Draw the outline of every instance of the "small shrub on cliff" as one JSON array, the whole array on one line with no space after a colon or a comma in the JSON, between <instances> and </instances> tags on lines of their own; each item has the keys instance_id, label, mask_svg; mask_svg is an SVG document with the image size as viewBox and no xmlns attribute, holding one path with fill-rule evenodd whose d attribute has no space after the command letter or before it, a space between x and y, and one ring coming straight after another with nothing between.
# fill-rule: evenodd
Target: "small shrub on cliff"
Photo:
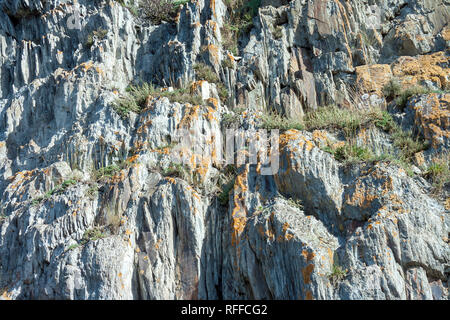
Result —
<instances>
[{"instance_id":1,"label":"small shrub on cliff","mask_svg":"<svg viewBox=\"0 0 450 320\"><path fill-rule=\"evenodd\" d=\"M423 94L427 94L435 92L438 93L442 93L439 91L431 90L422 86L418 85L411 86L403 89L401 83L396 79L392 79L384 86L383 91L384 96L389 100L394 100L395 104L400 110L404 110L406 106L409 99L414 96Z\"/></svg>"},{"instance_id":2,"label":"small shrub on cliff","mask_svg":"<svg viewBox=\"0 0 450 320\"><path fill-rule=\"evenodd\" d=\"M160 24L164 21L168 22L172 22L175 20L178 10L179 5L185 3L185 1L177 1L176 3L172 0L140 0L139 6L142 12L143 17L149 19L152 23L156 24Z\"/></svg>"},{"instance_id":3,"label":"small shrub on cliff","mask_svg":"<svg viewBox=\"0 0 450 320\"><path fill-rule=\"evenodd\" d=\"M283 130L291 130L289 129L303 130L304 126L302 122L298 120L285 117L277 113L273 112L269 112L262 115L261 119L262 121L262 128L268 130L276 129Z\"/></svg>"},{"instance_id":4,"label":"small shrub on cliff","mask_svg":"<svg viewBox=\"0 0 450 320\"><path fill-rule=\"evenodd\" d=\"M219 83L220 81L219 77L211 67L203 63L198 63L193 66L197 80L204 80L209 82L210 83Z\"/></svg>"},{"instance_id":5,"label":"small shrub on cliff","mask_svg":"<svg viewBox=\"0 0 450 320\"><path fill-rule=\"evenodd\" d=\"M222 206L227 206L229 202L229 197L230 193L233 189L234 186L237 173L236 167L233 165L227 165L223 170L221 175L219 179L220 192L217 197L219 202Z\"/></svg>"},{"instance_id":6,"label":"small shrub on cliff","mask_svg":"<svg viewBox=\"0 0 450 320\"><path fill-rule=\"evenodd\" d=\"M110 179L116 175L121 169L117 164L113 164L108 166L99 168L99 169L94 171L93 173L93 177L95 181L103 181L109 179Z\"/></svg>"},{"instance_id":7,"label":"small shrub on cliff","mask_svg":"<svg viewBox=\"0 0 450 320\"><path fill-rule=\"evenodd\" d=\"M107 30L103 29L97 29L99 30L95 30L88 35L85 44L85 46L89 48L94 44L94 39L96 39L101 40L105 38L108 32Z\"/></svg>"},{"instance_id":8,"label":"small shrub on cliff","mask_svg":"<svg viewBox=\"0 0 450 320\"><path fill-rule=\"evenodd\" d=\"M450 152L443 155L434 159L433 160L431 165L426 169L425 176L431 180L433 184L434 192L440 192L446 184L450 184Z\"/></svg>"},{"instance_id":9,"label":"small shrub on cliff","mask_svg":"<svg viewBox=\"0 0 450 320\"><path fill-rule=\"evenodd\" d=\"M51 198L54 195L60 194L67 190L70 186L75 185L78 181L74 179L69 179L64 181L60 184L56 186L52 189L48 191L42 196L37 197L33 199L31 203L33 206L36 205L40 204L41 202Z\"/></svg>"},{"instance_id":10,"label":"small shrub on cliff","mask_svg":"<svg viewBox=\"0 0 450 320\"><path fill-rule=\"evenodd\" d=\"M80 245L84 246L86 244L91 241L94 241L105 238L106 236L103 232L99 227L95 227L93 228L85 231L82 238L80 241Z\"/></svg>"},{"instance_id":11,"label":"small shrub on cliff","mask_svg":"<svg viewBox=\"0 0 450 320\"><path fill-rule=\"evenodd\" d=\"M395 98L399 95L402 90L402 88L400 82L396 79L391 79L383 88L383 93L386 98L391 99Z\"/></svg>"},{"instance_id":12,"label":"small shrub on cliff","mask_svg":"<svg viewBox=\"0 0 450 320\"><path fill-rule=\"evenodd\" d=\"M153 87L147 83L142 84L144 85L138 86L129 86L127 89L127 94L121 98L117 99L113 105L114 110L121 116L124 117L128 116L130 112L134 112L138 113L142 111L145 107L146 100L148 96L152 93Z\"/></svg>"},{"instance_id":13,"label":"small shrub on cliff","mask_svg":"<svg viewBox=\"0 0 450 320\"><path fill-rule=\"evenodd\" d=\"M182 164L172 162L162 171L162 175L166 177L177 177L182 179L187 180L188 176L189 176L188 172L189 170Z\"/></svg>"},{"instance_id":14,"label":"small shrub on cliff","mask_svg":"<svg viewBox=\"0 0 450 320\"><path fill-rule=\"evenodd\" d=\"M225 0L224 2L228 9L229 19L223 26L221 31L222 37L222 46L237 56L238 52L238 39L241 35L249 32L253 26L253 19L257 14L262 0L252 0L248 1L244 0Z\"/></svg>"},{"instance_id":15,"label":"small shrub on cliff","mask_svg":"<svg viewBox=\"0 0 450 320\"><path fill-rule=\"evenodd\" d=\"M171 92L156 88L151 84L145 83L139 86L128 86L126 95L117 99L113 105L114 110L123 118L126 118L130 112L141 113L147 106L147 99L153 97L164 97L168 98L170 102L189 103L195 105L199 105L203 102L200 96L191 94L189 89L185 88L175 89Z\"/></svg>"},{"instance_id":16,"label":"small shrub on cliff","mask_svg":"<svg viewBox=\"0 0 450 320\"><path fill-rule=\"evenodd\" d=\"M369 161L374 160L375 158L372 152L367 148L358 146L348 142L341 146L340 146L335 149L330 148L332 147L327 147L323 149L323 151L331 153L337 161L347 163L353 163Z\"/></svg>"},{"instance_id":17,"label":"small shrub on cliff","mask_svg":"<svg viewBox=\"0 0 450 320\"><path fill-rule=\"evenodd\" d=\"M335 286L344 279L347 274L348 271L340 266L336 264L334 264L332 268L332 272L328 275L328 277L331 283Z\"/></svg>"},{"instance_id":18,"label":"small shrub on cliff","mask_svg":"<svg viewBox=\"0 0 450 320\"><path fill-rule=\"evenodd\" d=\"M400 151L399 158L403 161L407 162L411 162L414 155L419 152L425 150L429 147L429 144L419 137L414 137L412 133L404 131L397 126L392 136L394 146Z\"/></svg>"}]
</instances>

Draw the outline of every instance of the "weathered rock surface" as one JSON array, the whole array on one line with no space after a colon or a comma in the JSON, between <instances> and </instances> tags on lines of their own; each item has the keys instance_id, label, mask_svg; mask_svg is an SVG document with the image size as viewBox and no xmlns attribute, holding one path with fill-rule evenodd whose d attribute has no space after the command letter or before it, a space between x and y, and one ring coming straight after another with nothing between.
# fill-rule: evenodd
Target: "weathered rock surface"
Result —
<instances>
[{"instance_id":1,"label":"weathered rock surface","mask_svg":"<svg viewBox=\"0 0 450 320\"><path fill-rule=\"evenodd\" d=\"M381 16L373 21L372 7L364 0L262 1L250 33L240 38L240 59L232 57L222 45L221 30L229 17L223 0L197 0L184 5L175 23L166 23L156 26L135 16L117 1L0 0L0 299L448 299L450 251L448 245L450 207L432 197L430 183L419 177L410 177L401 168L386 162L346 167L320 148L324 132L286 131L280 137L280 168L274 175L261 175L261 163L240 165L226 206L218 200L218 182L222 177L225 128L222 121L233 108L245 107L251 111L240 114L240 126L249 130L259 127L252 110L276 109L290 117L301 117L308 111L332 103L344 106L363 103L385 104L381 89L394 76L404 85L424 84L431 89L444 91L449 89L449 3L443 0L375 1ZM400 124L431 142L431 148L418 156L425 163L449 151L448 92L419 95L409 100ZM164 88L194 86L205 102L200 106L171 102L166 98L148 97L145 111L122 119L111 106L131 82L151 82ZM197 81L193 66L200 61L212 67L228 90L229 98L221 102L216 85ZM359 131L358 141L381 153L392 148L388 135L378 130ZM94 179L92 173L115 163L125 164L108 177ZM186 162L176 177L167 173L175 157ZM186 149L175 144L189 135L195 147ZM222 62L232 58L233 69Z\"/></svg>"}]
</instances>

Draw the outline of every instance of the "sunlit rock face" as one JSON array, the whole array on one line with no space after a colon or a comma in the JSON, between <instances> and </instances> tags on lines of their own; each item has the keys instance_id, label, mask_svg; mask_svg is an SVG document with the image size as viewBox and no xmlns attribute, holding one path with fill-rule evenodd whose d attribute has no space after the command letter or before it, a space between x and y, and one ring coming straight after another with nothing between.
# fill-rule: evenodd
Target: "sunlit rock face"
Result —
<instances>
[{"instance_id":1,"label":"sunlit rock face","mask_svg":"<svg viewBox=\"0 0 450 320\"><path fill-rule=\"evenodd\" d=\"M450 10L447 0L380 1L304 0L283 1L263 0L236 43L237 53L227 46L232 13L223 0L196 0L183 4L172 21L157 25L134 13L131 1L0 0L0 299L448 299L449 261L449 178L436 189L432 174L448 171L449 123L449 80ZM387 153L400 157L403 147L385 127L360 125L352 132L355 148L367 148L379 158L354 164L342 163L335 151L349 138L333 127L279 128L277 166L267 175L260 144L254 161L226 166L227 154L247 156L253 149L229 143L227 129L240 129L244 142L260 136L265 112L276 112L289 119L308 119L308 115L331 105L344 109L364 110L374 105L390 112L398 127L427 142L427 147L411 154L412 169L407 171L392 158L382 158ZM119 100L127 97L128 86L151 82L155 88L145 93L140 109L121 114L116 107ZM385 87L395 78L401 91L419 85L427 89L407 97L402 108L397 100L385 96Z\"/></svg>"}]
</instances>

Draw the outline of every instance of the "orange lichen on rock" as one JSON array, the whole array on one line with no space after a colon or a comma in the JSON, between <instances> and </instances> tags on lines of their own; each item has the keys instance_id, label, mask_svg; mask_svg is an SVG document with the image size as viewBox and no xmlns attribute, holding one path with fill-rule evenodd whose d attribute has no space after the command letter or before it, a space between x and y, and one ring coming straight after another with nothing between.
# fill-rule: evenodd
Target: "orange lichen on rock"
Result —
<instances>
[{"instance_id":1,"label":"orange lichen on rock","mask_svg":"<svg viewBox=\"0 0 450 320\"><path fill-rule=\"evenodd\" d=\"M209 98L205 101L209 104L213 106L215 110L217 110L219 105L218 102L219 101L215 98L211 98L213 97Z\"/></svg>"},{"instance_id":2,"label":"orange lichen on rock","mask_svg":"<svg viewBox=\"0 0 450 320\"><path fill-rule=\"evenodd\" d=\"M239 244L240 236L245 228L247 220L247 211L243 203L244 199L243 193L247 192L247 187L245 184L247 177L249 169L249 165L246 165L245 169L236 179L234 190L234 208L232 214L231 224L232 228L232 245L236 245Z\"/></svg>"},{"instance_id":3,"label":"orange lichen on rock","mask_svg":"<svg viewBox=\"0 0 450 320\"><path fill-rule=\"evenodd\" d=\"M17 172L16 174L9 178L11 180L15 182L15 183L9 186L10 191L11 190L15 190L25 182L32 178L35 171L35 169L31 170L28 171L28 170Z\"/></svg>"},{"instance_id":4,"label":"orange lichen on rock","mask_svg":"<svg viewBox=\"0 0 450 320\"><path fill-rule=\"evenodd\" d=\"M214 63L217 64L219 63L219 47L213 44L210 44L206 46L206 49L210 55L213 59Z\"/></svg>"},{"instance_id":5,"label":"orange lichen on rock","mask_svg":"<svg viewBox=\"0 0 450 320\"><path fill-rule=\"evenodd\" d=\"M210 28L211 28L212 32L213 31L215 37L217 33L217 23L215 21L211 20L207 20L206 22L206 26Z\"/></svg>"},{"instance_id":6,"label":"orange lichen on rock","mask_svg":"<svg viewBox=\"0 0 450 320\"><path fill-rule=\"evenodd\" d=\"M432 142L432 147L437 148L444 142L444 138L450 138L450 110L448 109L450 104L450 94L439 95L436 93L431 93L425 97L422 103L417 103L413 102L414 106L413 107L415 111L415 121L423 130L425 138Z\"/></svg>"},{"instance_id":7,"label":"orange lichen on rock","mask_svg":"<svg viewBox=\"0 0 450 320\"><path fill-rule=\"evenodd\" d=\"M200 106L198 105L190 107L186 107L185 113L183 117L178 125L178 128L189 128L193 120L198 119Z\"/></svg>"},{"instance_id":8,"label":"orange lichen on rock","mask_svg":"<svg viewBox=\"0 0 450 320\"><path fill-rule=\"evenodd\" d=\"M304 268L302 270L303 280L305 284L307 284L311 283L311 275L314 269L314 264L309 264Z\"/></svg>"},{"instance_id":9,"label":"orange lichen on rock","mask_svg":"<svg viewBox=\"0 0 450 320\"><path fill-rule=\"evenodd\" d=\"M365 65L356 67L356 75L357 77L356 82L360 89L364 92L382 94L382 90L385 85L389 82L393 75L390 66L386 64L377 64L375 65Z\"/></svg>"},{"instance_id":10,"label":"orange lichen on rock","mask_svg":"<svg viewBox=\"0 0 450 320\"><path fill-rule=\"evenodd\" d=\"M214 120L214 121L218 121L215 115L215 110L211 107L207 107L207 111L209 111L203 115L206 119L210 122Z\"/></svg>"},{"instance_id":11,"label":"orange lichen on rock","mask_svg":"<svg viewBox=\"0 0 450 320\"><path fill-rule=\"evenodd\" d=\"M315 254L313 251L309 251L304 249L303 251L302 249L302 255L307 261L308 262L312 261L316 255Z\"/></svg>"},{"instance_id":12,"label":"orange lichen on rock","mask_svg":"<svg viewBox=\"0 0 450 320\"><path fill-rule=\"evenodd\" d=\"M298 131L294 130L289 130L280 135L280 148L283 149L287 146L289 142L294 140L298 138L300 134Z\"/></svg>"},{"instance_id":13,"label":"orange lichen on rock","mask_svg":"<svg viewBox=\"0 0 450 320\"><path fill-rule=\"evenodd\" d=\"M450 26L448 26L444 28L442 32L442 36L445 41L450 41Z\"/></svg>"},{"instance_id":14,"label":"orange lichen on rock","mask_svg":"<svg viewBox=\"0 0 450 320\"><path fill-rule=\"evenodd\" d=\"M210 0L210 6L213 17L216 17L216 13L215 0Z\"/></svg>"},{"instance_id":15,"label":"orange lichen on rock","mask_svg":"<svg viewBox=\"0 0 450 320\"><path fill-rule=\"evenodd\" d=\"M443 67L450 62L450 57L447 56L445 52L441 51L428 55L423 55L416 57L402 56L392 66L393 75L401 80L404 87L420 84L421 81L429 80L435 83L440 88L445 89L449 87L448 76L450 72L450 68Z\"/></svg>"},{"instance_id":16,"label":"orange lichen on rock","mask_svg":"<svg viewBox=\"0 0 450 320\"><path fill-rule=\"evenodd\" d=\"M367 188L365 184L364 184L359 180L358 180L355 185L355 189L352 195L351 196L347 195L346 196L346 203L350 205L362 207L360 208L368 208L375 199L377 198L376 191L370 188Z\"/></svg>"}]
</instances>

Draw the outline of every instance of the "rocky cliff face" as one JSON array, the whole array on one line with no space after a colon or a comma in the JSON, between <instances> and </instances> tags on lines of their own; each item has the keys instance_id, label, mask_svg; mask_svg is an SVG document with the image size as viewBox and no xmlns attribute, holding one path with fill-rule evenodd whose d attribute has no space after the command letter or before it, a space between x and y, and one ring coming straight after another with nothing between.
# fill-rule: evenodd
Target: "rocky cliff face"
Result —
<instances>
[{"instance_id":1,"label":"rocky cliff face","mask_svg":"<svg viewBox=\"0 0 450 320\"><path fill-rule=\"evenodd\" d=\"M446 179L437 192L429 179L436 158L443 159L442 171L448 170L450 79L449 65L450 17L448 0L413 0L365 1L324 0L262 1L246 33L241 31L234 55L224 44L231 11L222 0L196 0L183 4L175 21L154 25L132 13L130 1L0 0L0 294L7 299L448 299L449 263L449 183ZM282 130L279 140L279 169L271 175L261 175L261 163L236 165L228 193L222 186L227 168L217 155L225 149L226 122L232 117L234 126L251 130L261 128L261 114L271 109L291 119L303 119L320 107L330 105L358 110L386 106L398 126L427 141L429 147L412 152L412 174L393 161L384 160L345 164L329 151L329 142L342 143L341 134L329 127L315 130ZM203 99L197 106L156 95L145 96L145 109L122 116L114 106L131 83L150 82L168 92L186 87ZM396 155L403 149L388 133L376 127L357 127L355 142L379 154L389 149ZM403 107L383 95L383 88L394 77L404 89L419 84L428 90L405 98ZM173 140L180 128L197 137L216 137L189 150L177 149ZM213 83L200 79L194 67L199 63L209 66L219 81ZM172 163L174 154L189 158L184 166Z\"/></svg>"}]
</instances>

